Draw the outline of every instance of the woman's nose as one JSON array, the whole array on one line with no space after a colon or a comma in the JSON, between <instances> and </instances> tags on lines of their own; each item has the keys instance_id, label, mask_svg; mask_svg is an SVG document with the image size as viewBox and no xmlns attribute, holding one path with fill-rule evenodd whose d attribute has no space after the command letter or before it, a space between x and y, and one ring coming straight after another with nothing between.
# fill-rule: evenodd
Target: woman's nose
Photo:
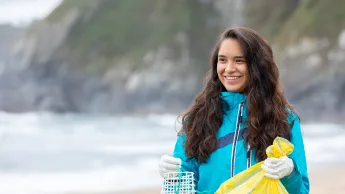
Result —
<instances>
[{"instance_id":1,"label":"woman's nose","mask_svg":"<svg viewBox=\"0 0 345 194\"><path fill-rule=\"evenodd\" d=\"M225 71L227 72L231 72L235 70L235 68L232 62L230 60L226 65Z\"/></svg>"}]
</instances>

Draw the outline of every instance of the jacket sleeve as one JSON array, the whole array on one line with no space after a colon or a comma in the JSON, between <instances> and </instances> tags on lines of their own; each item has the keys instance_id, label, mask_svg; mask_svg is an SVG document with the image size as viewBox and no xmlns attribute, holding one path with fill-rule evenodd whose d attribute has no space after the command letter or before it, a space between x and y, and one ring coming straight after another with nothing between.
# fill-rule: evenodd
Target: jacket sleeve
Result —
<instances>
[{"instance_id":1,"label":"jacket sleeve","mask_svg":"<svg viewBox=\"0 0 345 194\"><path fill-rule=\"evenodd\" d=\"M187 157L184 150L184 146L186 139L186 135L184 134L180 134L182 135L179 135L176 142L174 151L173 156L176 158L180 158L182 162L181 167L183 172L193 172L194 174L194 185L196 188L199 178L199 162L194 158Z\"/></svg>"},{"instance_id":2,"label":"jacket sleeve","mask_svg":"<svg viewBox=\"0 0 345 194\"><path fill-rule=\"evenodd\" d=\"M299 120L296 116L292 121L291 124L292 128L291 129L291 141L290 141L294 146L294 150L292 153L289 157L293 160L294 164L294 169L292 173L288 176L281 179L282 184L284 185L288 192L288 193L301 194L305 194L309 193L310 188L308 174L307 165L304 147L303 139Z\"/></svg>"}]
</instances>

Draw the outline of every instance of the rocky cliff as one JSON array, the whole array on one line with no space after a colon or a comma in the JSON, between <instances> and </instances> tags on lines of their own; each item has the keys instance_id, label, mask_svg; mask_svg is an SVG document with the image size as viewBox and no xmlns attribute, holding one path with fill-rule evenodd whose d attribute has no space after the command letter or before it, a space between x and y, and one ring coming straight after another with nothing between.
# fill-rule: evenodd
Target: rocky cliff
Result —
<instances>
[{"instance_id":1,"label":"rocky cliff","mask_svg":"<svg viewBox=\"0 0 345 194\"><path fill-rule=\"evenodd\" d=\"M0 108L10 111L52 110L62 112L68 111L79 112L143 113L150 112L182 112L190 103L194 95L201 90L203 78L208 68L208 57L219 33L227 27L238 25L244 25L254 28L264 35L272 44L289 100L306 120L338 120L345 116L345 68L344 64L345 8L344 1L338 0L327 1L309 0L248 0L244 1L234 0L191 0L187 1L151 0L144 1L112 0L66 0L43 21L30 27L25 37L16 45L17 73L22 75L14 93L26 94L25 102L20 107L15 103L10 106L4 101L0 102Z\"/></svg>"}]
</instances>

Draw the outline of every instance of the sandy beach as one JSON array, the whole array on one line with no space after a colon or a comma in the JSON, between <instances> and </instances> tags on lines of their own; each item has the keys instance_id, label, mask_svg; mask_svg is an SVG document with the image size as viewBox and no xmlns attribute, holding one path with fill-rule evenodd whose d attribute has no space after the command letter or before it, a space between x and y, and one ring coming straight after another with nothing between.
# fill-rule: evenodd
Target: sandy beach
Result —
<instances>
[{"instance_id":1,"label":"sandy beach","mask_svg":"<svg viewBox=\"0 0 345 194\"><path fill-rule=\"evenodd\" d=\"M331 164L327 166L325 165L324 165L317 168L313 168L309 173L310 182L311 186L311 194L344 194L345 192L345 165L341 165L337 164L335 165ZM150 188L144 189L125 192L121 192L109 193L110 194L159 194L160 192L160 188L158 187L156 188Z\"/></svg>"}]
</instances>

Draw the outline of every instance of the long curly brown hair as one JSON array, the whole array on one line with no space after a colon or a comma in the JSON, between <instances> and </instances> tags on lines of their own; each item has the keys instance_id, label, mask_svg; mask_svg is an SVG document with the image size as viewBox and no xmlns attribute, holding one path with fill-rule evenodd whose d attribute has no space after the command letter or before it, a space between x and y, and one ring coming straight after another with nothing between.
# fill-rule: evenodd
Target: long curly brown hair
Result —
<instances>
[{"instance_id":1,"label":"long curly brown hair","mask_svg":"<svg viewBox=\"0 0 345 194\"><path fill-rule=\"evenodd\" d=\"M268 146L272 144L275 137L280 136L290 140L290 125L287 120L288 114L288 109L293 110L283 95L283 90L279 80L279 70L273 58L273 52L267 41L263 37L253 30L245 27L237 27L226 30L220 37L213 51L210 62L211 67L207 74L204 89L197 95L189 109L182 115L182 130L179 132L184 132L187 137L185 144L185 151L187 156L195 158L201 163L206 161L211 153L215 150L217 143L216 135L223 122L224 108L227 104L221 97L221 92L226 91L219 79L217 73L217 64L219 48L223 40L229 38L238 40L243 51L246 60L249 77L248 83L245 94L247 96L246 101L248 112L248 116L246 121L247 129L247 134L245 139L249 144L251 149L256 149L256 158L260 161L264 160L267 156L265 151Z\"/></svg>"}]
</instances>

